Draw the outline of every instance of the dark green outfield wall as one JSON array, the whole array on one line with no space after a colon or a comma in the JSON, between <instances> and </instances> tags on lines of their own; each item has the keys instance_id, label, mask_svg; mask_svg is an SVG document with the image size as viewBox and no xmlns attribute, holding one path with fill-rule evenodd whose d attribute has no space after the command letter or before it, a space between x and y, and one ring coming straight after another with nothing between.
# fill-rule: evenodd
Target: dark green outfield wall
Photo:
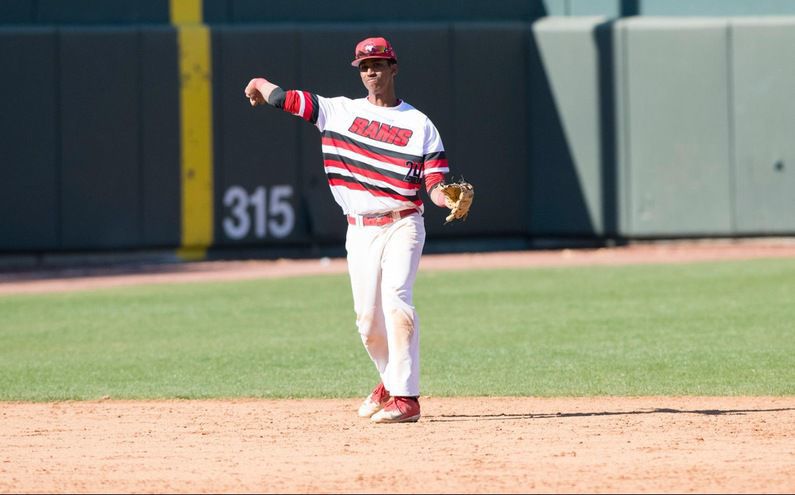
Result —
<instances>
[{"instance_id":1,"label":"dark green outfield wall","mask_svg":"<svg viewBox=\"0 0 795 495\"><path fill-rule=\"evenodd\" d=\"M224 0L202 0L203 19L208 23L337 22L406 22L493 21L530 21L545 16L603 16L614 17L634 15L655 16L734 16L795 15L795 4L790 0L502 0L487 2L472 0L404 0L385 9L359 0ZM0 24L94 24L169 23L169 0L3 0L0 4Z\"/></svg>"},{"instance_id":2,"label":"dark green outfield wall","mask_svg":"<svg viewBox=\"0 0 795 495\"><path fill-rule=\"evenodd\" d=\"M250 76L263 74L287 88L301 88L326 96L365 96L358 74L349 64L351 44L377 30L395 43L402 64L398 79L401 96L430 116L439 129L448 151L455 177L463 176L477 185L480 198L477 214L455 228L443 227L444 210L429 206L426 225L431 236L508 234L523 235L527 232L524 203L527 180L528 95L525 64L528 25L520 23L480 23L466 25L428 24L420 26L398 24L375 27L355 25L320 26L296 28L257 29L233 27L218 29L214 37L215 57L222 65L217 69L214 90L221 103L217 118L217 193L222 199L229 187L240 186L250 194L260 188L270 189L276 185L290 185L300 198L296 203L296 240L341 241L347 226L338 206L333 202L323 173L319 134L315 127L284 113L268 108L252 109L241 93ZM262 240L253 230L243 239L230 239L223 228L223 218L229 211L218 209L216 238L219 243L237 244ZM262 57L265 47L280 47L275 57ZM495 73L512 74L495 88ZM506 208L504 202L487 199L514 198L518 203ZM430 48L439 55L427 56Z\"/></svg>"},{"instance_id":3,"label":"dark green outfield wall","mask_svg":"<svg viewBox=\"0 0 795 495\"><path fill-rule=\"evenodd\" d=\"M346 225L331 197L322 172L319 134L314 127L275 109L252 109L241 93L250 76L265 75L287 88L301 88L327 96L363 96L357 73L348 64L354 42L376 32L391 38L400 56L399 94L429 115L441 132L455 177L463 176L477 186L474 210L465 223L442 227L443 211L429 205L426 218L430 239L568 238L615 239L795 234L795 117L791 88L795 87L795 18L789 17L543 17L531 22L511 19L505 18L477 22L211 23L213 166L213 248L309 245L342 241ZM140 2L93 12L147 20L132 24L0 25L0 95L0 251L4 253L163 248L181 246L180 101L177 30L162 21L161 2ZM31 11L23 1L0 3L0 20L46 7L42 0ZM253 2L204 3L227 14L257 11ZM522 15L535 16L539 6L519 1ZM544 10L579 8L574 0ZM286 12L283 4L272 2L272 12ZM50 15L65 17L54 1ZM615 6L634 9L629 1Z\"/></svg>"},{"instance_id":4,"label":"dark green outfield wall","mask_svg":"<svg viewBox=\"0 0 795 495\"><path fill-rule=\"evenodd\" d=\"M170 28L73 28L0 29L0 64L7 69L0 81L0 134L0 250L65 250L173 246L179 244L179 133L175 32Z\"/></svg>"}]
</instances>

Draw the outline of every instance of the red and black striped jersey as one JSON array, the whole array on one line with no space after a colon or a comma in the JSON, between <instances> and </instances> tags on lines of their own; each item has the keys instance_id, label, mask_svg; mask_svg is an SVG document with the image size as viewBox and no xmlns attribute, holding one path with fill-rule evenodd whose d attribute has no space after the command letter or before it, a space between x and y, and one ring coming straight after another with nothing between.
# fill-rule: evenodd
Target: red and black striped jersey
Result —
<instances>
[{"instance_id":1,"label":"red and black striped jersey","mask_svg":"<svg viewBox=\"0 0 795 495\"><path fill-rule=\"evenodd\" d=\"M316 125L322 134L322 149L325 172L334 198L345 214L363 215L384 213L413 207L422 212L424 208L419 192L423 184L429 189L441 181L449 171L443 144L436 128L427 116L402 100L396 107L382 107L371 104L366 98L350 99L345 97L327 98L304 91L289 90L285 94L283 109Z\"/></svg>"}]
</instances>

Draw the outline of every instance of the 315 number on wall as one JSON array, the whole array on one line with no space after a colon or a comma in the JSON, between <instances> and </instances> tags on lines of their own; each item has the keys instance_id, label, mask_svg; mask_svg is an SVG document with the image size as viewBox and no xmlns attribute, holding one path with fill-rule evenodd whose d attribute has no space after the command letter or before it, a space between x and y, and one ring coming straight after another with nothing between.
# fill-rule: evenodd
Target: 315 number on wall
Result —
<instances>
[{"instance_id":1,"label":"315 number on wall","mask_svg":"<svg viewBox=\"0 0 795 495\"><path fill-rule=\"evenodd\" d=\"M231 239L238 240L247 237L253 228L254 236L260 239L268 237L281 238L287 237L293 231L295 224L295 213L290 200L293 195L293 187L289 185L276 185L269 188L258 186L251 195L241 186L234 185L228 188L223 197L223 203L227 210L223 222L223 229L226 236Z\"/></svg>"}]
</instances>

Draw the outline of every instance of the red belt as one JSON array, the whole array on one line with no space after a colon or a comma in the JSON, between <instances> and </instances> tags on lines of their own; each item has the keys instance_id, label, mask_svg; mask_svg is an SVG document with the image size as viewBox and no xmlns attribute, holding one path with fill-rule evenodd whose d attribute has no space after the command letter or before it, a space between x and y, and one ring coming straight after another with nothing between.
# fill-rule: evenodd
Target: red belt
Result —
<instances>
[{"instance_id":1,"label":"red belt","mask_svg":"<svg viewBox=\"0 0 795 495\"><path fill-rule=\"evenodd\" d=\"M355 216L348 215L347 218L348 223L352 225L375 226L382 226L390 224L398 220L417 212L418 211L413 208L397 211L375 216L363 216L359 215Z\"/></svg>"}]
</instances>

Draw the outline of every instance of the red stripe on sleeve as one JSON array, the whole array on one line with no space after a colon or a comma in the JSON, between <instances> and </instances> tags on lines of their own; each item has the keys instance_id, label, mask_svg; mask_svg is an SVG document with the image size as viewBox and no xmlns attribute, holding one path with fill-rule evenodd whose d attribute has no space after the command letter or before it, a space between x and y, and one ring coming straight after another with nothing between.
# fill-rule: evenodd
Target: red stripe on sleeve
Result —
<instances>
[{"instance_id":1,"label":"red stripe on sleeve","mask_svg":"<svg viewBox=\"0 0 795 495\"><path fill-rule=\"evenodd\" d=\"M310 93L303 91L304 105L304 111L301 117L305 120L310 121L314 110L313 101L311 97Z\"/></svg>"},{"instance_id":2,"label":"red stripe on sleeve","mask_svg":"<svg viewBox=\"0 0 795 495\"><path fill-rule=\"evenodd\" d=\"M288 90L286 93L284 105L283 109L287 112L295 114L297 113L300 107L300 95L298 95L298 91Z\"/></svg>"},{"instance_id":3,"label":"red stripe on sleeve","mask_svg":"<svg viewBox=\"0 0 795 495\"><path fill-rule=\"evenodd\" d=\"M283 110L292 114L298 116L307 121L311 121L314 108L310 93L304 91L292 90L287 90Z\"/></svg>"},{"instance_id":4,"label":"red stripe on sleeve","mask_svg":"<svg viewBox=\"0 0 795 495\"><path fill-rule=\"evenodd\" d=\"M424 163L424 168L428 169L431 168L447 168L449 167L447 158L441 158L443 159L438 159L426 160Z\"/></svg>"},{"instance_id":5,"label":"red stripe on sleeve","mask_svg":"<svg viewBox=\"0 0 795 495\"><path fill-rule=\"evenodd\" d=\"M430 194L433 187L442 182L444 178L444 174L440 173L432 173L425 176L425 181L426 191Z\"/></svg>"}]
</instances>

